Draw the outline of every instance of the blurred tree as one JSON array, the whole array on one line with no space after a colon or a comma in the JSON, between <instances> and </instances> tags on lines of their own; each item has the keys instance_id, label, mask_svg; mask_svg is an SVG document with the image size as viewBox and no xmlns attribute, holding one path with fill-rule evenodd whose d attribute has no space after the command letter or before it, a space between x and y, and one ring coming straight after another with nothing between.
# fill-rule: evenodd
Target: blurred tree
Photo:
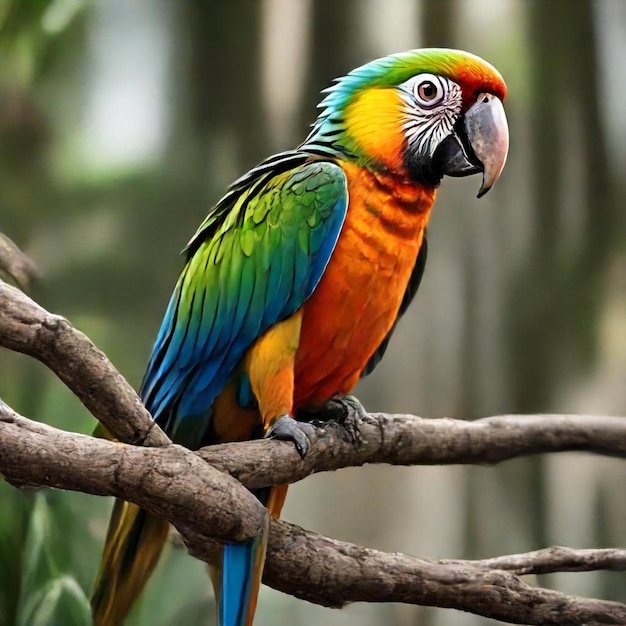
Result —
<instances>
[{"instance_id":1,"label":"blurred tree","mask_svg":"<svg viewBox=\"0 0 626 626\"><path fill-rule=\"evenodd\" d=\"M422 28L422 45L425 47L454 47L455 38L454 31L454 17L458 9L457 0L424 0L423 5Z\"/></svg>"},{"instance_id":2,"label":"blurred tree","mask_svg":"<svg viewBox=\"0 0 626 626\"><path fill-rule=\"evenodd\" d=\"M589 0L570 1L554 0L548 3L528 2L533 59L531 124L533 147L533 226L529 252L518 274L511 282L510 310L506 318L510 322L508 355L511 361L514 409L523 411L548 410L559 382L591 364L595 349L599 307L604 299L606 268L615 253L617 226L604 129L600 119L600 95L593 3ZM569 14L566 23L562 18L564 10ZM572 233L572 223L581 224Z\"/></svg>"}]
</instances>

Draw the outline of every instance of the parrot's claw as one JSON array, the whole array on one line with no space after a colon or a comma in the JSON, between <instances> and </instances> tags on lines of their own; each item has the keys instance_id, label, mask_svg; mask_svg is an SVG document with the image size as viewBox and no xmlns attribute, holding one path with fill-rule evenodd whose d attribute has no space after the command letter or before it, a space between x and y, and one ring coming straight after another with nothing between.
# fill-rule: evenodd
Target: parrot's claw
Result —
<instances>
[{"instance_id":1,"label":"parrot's claw","mask_svg":"<svg viewBox=\"0 0 626 626\"><path fill-rule=\"evenodd\" d=\"M275 420L265 435L266 438L274 438L280 440L289 441L293 442L301 458L304 458L309 448L311 443L309 435L313 432L313 427L309 424L298 422L289 415L282 415Z\"/></svg>"},{"instance_id":2,"label":"parrot's claw","mask_svg":"<svg viewBox=\"0 0 626 626\"><path fill-rule=\"evenodd\" d=\"M341 399L336 401L342 402L346 412L346 415L344 421L349 419L362 420L366 417L367 413L363 405L355 396L348 394Z\"/></svg>"},{"instance_id":3,"label":"parrot's claw","mask_svg":"<svg viewBox=\"0 0 626 626\"><path fill-rule=\"evenodd\" d=\"M319 427L325 427L334 425L343 427L349 436L352 442L357 443L361 441L359 426L359 422L365 418L367 413L360 401L354 395L347 395L340 398L333 398L327 401L323 406L318 409L309 410L305 409L298 411L296 416L298 420L309 422Z\"/></svg>"},{"instance_id":4,"label":"parrot's claw","mask_svg":"<svg viewBox=\"0 0 626 626\"><path fill-rule=\"evenodd\" d=\"M361 442L361 437L359 425L362 420L366 417L367 413L360 401L354 395L346 395L342 399L335 402L341 402L345 413L340 422L344 427L352 442L358 444Z\"/></svg>"}]
</instances>

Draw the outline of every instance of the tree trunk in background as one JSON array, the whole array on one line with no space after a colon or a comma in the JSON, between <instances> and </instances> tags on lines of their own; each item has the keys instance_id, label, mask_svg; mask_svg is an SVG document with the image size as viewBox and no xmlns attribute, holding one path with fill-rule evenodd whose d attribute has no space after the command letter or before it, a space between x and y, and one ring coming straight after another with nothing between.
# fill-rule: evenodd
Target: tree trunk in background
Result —
<instances>
[{"instance_id":1,"label":"tree trunk in background","mask_svg":"<svg viewBox=\"0 0 626 626\"><path fill-rule=\"evenodd\" d=\"M529 2L529 27L533 41L533 65L532 70L533 106L532 113L534 173L532 182L534 221L530 250L525 264L511 283L509 344L514 400L512 411L549 410L554 391L563 378L590 364L598 322L597 313L604 294L604 286L600 278L614 252L616 230L605 138L599 115L599 85L593 12L590 0ZM582 216L580 232L575 234L575 246L567 241L566 223L576 219L576 210ZM576 147L576 153L583 156L583 162L572 162L570 155ZM563 358L565 345L573 346L576 351ZM575 253L568 254L561 248L569 243Z\"/></svg>"},{"instance_id":2,"label":"tree trunk in background","mask_svg":"<svg viewBox=\"0 0 626 626\"><path fill-rule=\"evenodd\" d=\"M363 47L356 19L359 9L360 0L344 0L340 2L333 0L314 0L312 8L310 58L308 64L308 75L305 81L304 101L312 104L303 109L303 126L306 127L313 122L318 113L315 107L321 98L320 91L329 86L332 79L342 75L363 62L361 51Z\"/></svg>"},{"instance_id":3,"label":"tree trunk in background","mask_svg":"<svg viewBox=\"0 0 626 626\"><path fill-rule=\"evenodd\" d=\"M455 24L454 17L458 10L457 4L457 0L423 0L422 5L422 36L421 47L455 47L455 38L454 34Z\"/></svg>"},{"instance_id":4,"label":"tree trunk in background","mask_svg":"<svg viewBox=\"0 0 626 626\"><path fill-rule=\"evenodd\" d=\"M266 142L261 103L261 68L260 63L261 3L251 0L239 0L235 2L187 2L185 6L185 31L190 35L189 81L191 129L205 144L214 147L214 133L228 132L229 138L236 142L235 149L236 166L241 169L248 169L265 156L263 149ZM212 162L219 161L220 154L208 154Z\"/></svg>"}]
</instances>

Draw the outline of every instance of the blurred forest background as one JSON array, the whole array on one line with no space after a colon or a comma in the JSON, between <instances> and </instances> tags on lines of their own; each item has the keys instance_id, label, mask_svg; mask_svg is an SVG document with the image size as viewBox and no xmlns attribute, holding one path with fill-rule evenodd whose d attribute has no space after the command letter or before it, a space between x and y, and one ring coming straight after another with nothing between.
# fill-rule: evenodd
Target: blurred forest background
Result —
<instances>
[{"instance_id":1,"label":"blurred forest background","mask_svg":"<svg viewBox=\"0 0 626 626\"><path fill-rule=\"evenodd\" d=\"M420 293L400 327L381 366L357 391L368 409L465 418L517 412L567 412L626 415L626 3L621 0L223 0L0 0L0 228L36 260L43 274L30 293L48 309L66 316L98 344L133 384L138 386L171 289L183 262L178 253L229 182L269 154L299 144L315 116L319 93L333 78L379 55L422 46L459 47L482 55L501 71L509 85L510 158L501 180L484 200L475 200L479 179L444 181L431 225L429 262ZM577 547L613 547L626 545L625 465L615 460L569 454L520 460L495 468L464 467L362 468L313 477L291 488L283 517L312 530L384 550L433 557L478 558L559 544ZM96 570L111 503L104 499L63 492L21 493L2 483L0 487L0 626L88 624L86 597ZM212 595L202 564L171 547L128 623L132 626L213 624ZM489 622L471 615L402 605L354 605L342 611L326 610L264 588L256 624L475 626ZM5 351L0 356L0 396L22 414L70 430L89 433L95 423L78 401L41 364ZM626 576L617 572L545 576L541 582L568 592L626 601Z\"/></svg>"}]
</instances>

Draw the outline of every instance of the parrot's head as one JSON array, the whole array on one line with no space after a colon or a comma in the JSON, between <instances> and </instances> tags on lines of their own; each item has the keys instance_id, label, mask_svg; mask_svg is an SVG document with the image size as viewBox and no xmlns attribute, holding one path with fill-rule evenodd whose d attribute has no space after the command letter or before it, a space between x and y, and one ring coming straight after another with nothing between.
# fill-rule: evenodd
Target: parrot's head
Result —
<instances>
[{"instance_id":1,"label":"parrot's head","mask_svg":"<svg viewBox=\"0 0 626 626\"><path fill-rule=\"evenodd\" d=\"M508 150L508 127L502 103L507 90L503 78L493 66L473 54L452 49L421 49L396 54L373 61L352 71L326 90L326 96L319 106L323 109L303 147L315 146L346 159L355 160L367 168L395 174L436 188L444 175L460 177L482 172L483 180L478 196L484 195L497 180L504 166Z\"/></svg>"}]
</instances>

